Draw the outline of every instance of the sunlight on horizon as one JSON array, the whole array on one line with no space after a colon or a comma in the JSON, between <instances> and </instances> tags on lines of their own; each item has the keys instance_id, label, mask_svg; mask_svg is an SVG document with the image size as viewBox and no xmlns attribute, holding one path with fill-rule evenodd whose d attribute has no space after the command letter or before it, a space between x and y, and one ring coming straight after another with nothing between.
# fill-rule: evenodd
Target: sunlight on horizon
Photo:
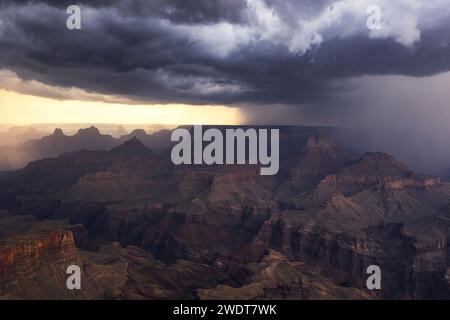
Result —
<instances>
[{"instance_id":1,"label":"sunlight on horizon","mask_svg":"<svg viewBox=\"0 0 450 320\"><path fill-rule=\"evenodd\" d=\"M176 104L162 105L158 104L150 105L137 105L90 101L68 100L59 100L23 94L11 91L0 89L0 123L21 124L52 123L81 123L132 124L141 123L174 125L189 124L220 124L231 125L244 123L244 115L240 109L222 106L202 105L197 106L193 105Z\"/></svg>"}]
</instances>

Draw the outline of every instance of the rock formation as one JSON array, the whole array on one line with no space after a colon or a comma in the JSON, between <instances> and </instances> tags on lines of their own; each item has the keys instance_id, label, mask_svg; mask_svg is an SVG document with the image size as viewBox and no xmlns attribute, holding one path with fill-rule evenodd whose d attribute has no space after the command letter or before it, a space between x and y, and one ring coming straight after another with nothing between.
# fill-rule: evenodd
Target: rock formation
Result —
<instances>
[{"instance_id":1,"label":"rock formation","mask_svg":"<svg viewBox=\"0 0 450 320\"><path fill-rule=\"evenodd\" d=\"M449 232L450 184L433 177L416 174L388 154L368 153L355 157L340 149L323 129L315 133L311 128L286 128L280 131L282 169L277 177L260 176L256 167L250 165L196 166L173 166L168 153L152 152L137 135L106 151L80 151L67 153L55 158L35 161L22 170L0 177L0 209L9 210L4 219L0 219L0 235L18 242L7 230L13 225L20 226L21 234L32 230L34 226L51 221L69 221L70 225L57 227L73 233L80 262L84 268L88 289L82 298L98 297L119 299L172 298L227 298L360 299L449 298ZM365 286L366 268L374 263L382 268L384 281L380 291L368 292ZM7 288L3 295L30 297ZM93 128L78 134L83 135L97 134ZM42 221L37 222L23 215L31 215ZM49 275L37 272L37 277ZM22 218L14 221L10 216Z\"/></svg>"}]
</instances>

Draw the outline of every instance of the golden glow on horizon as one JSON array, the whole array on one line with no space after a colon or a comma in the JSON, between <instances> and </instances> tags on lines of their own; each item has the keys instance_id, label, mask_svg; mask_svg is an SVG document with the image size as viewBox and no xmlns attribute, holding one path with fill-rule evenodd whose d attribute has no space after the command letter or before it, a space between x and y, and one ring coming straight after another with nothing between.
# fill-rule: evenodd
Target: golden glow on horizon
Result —
<instances>
[{"instance_id":1,"label":"golden glow on horizon","mask_svg":"<svg viewBox=\"0 0 450 320\"><path fill-rule=\"evenodd\" d=\"M0 123L28 124L39 123L95 123L134 124L138 123L161 124L241 124L244 119L243 113L239 109L222 106L200 106L176 104L164 105L134 105L91 101L59 100L23 94L11 91L0 89Z\"/></svg>"}]
</instances>

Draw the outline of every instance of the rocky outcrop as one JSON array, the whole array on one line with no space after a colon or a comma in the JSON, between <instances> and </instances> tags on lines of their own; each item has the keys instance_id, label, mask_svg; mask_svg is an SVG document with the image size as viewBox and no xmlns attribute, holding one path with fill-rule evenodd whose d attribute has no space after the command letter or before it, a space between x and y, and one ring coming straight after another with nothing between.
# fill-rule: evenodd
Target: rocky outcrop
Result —
<instances>
[{"instance_id":1,"label":"rocky outcrop","mask_svg":"<svg viewBox=\"0 0 450 320\"><path fill-rule=\"evenodd\" d=\"M13 274L17 272L21 272L28 273L35 268L44 263L53 262L60 264L68 264L73 263L76 259L76 252L75 245L72 233L66 230L47 231L35 232L25 235L0 241L0 273L5 274Z\"/></svg>"},{"instance_id":2,"label":"rocky outcrop","mask_svg":"<svg viewBox=\"0 0 450 320\"><path fill-rule=\"evenodd\" d=\"M304 203L299 204L296 198L301 197L306 193L313 191L319 182L329 174L336 172L351 163L351 157L335 145L333 140L322 130L320 130L309 137L300 154L293 160L293 164L290 168L286 179L278 188L275 196L281 209L287 208L304 207L310 206Z\"/></svg>"},{"instance_id":3,"label":"rocky outcrop","mask_svg":"<svg viewBox=\"0 0 450 320\"><path fill-rule=\"evenodd\" d=\"M80 292L75 292L67 289L66 283L67 277L66 270L69 265L79 264L74 240L71 232L66 230L56 229L52 230L38 230L30 232L26 234L0 241L0 296L12 298L26 299L53 298L75 298L83 296Z\"/></svg>"},{"instance_id":4,"label":"rocky outcrop","mask_svg":"<svg viewBox=\"0 0 450 320\"><path fill-rule=\"evenodd\" d=\"M373 293L380 298L387 299L415 299L427 296L442 297L448 297L450 293L444 286L444 278L445 266L438 262L425 260L416 256L415 239L404 234L400 224L382 224L370 227L363 232L354 234L330 232L326 229L318 227L311 229L303 227L301 216L297 219L271 219L265 223L257 237L257 241L265 246L279 250L295 261L301 261L332 281L346 287L365 288L365 281L367 277L366 268L371 265L377 265L381 267L383 279L382 289Z\"/></svg>"},{"instance_id":5,"label":"rocky outcrop","mask_svg":"<svg viewBox=\"0 0 450 320\"><path fill-rule=\"evenodd\" d=\"M324 277L310 272L305 272L304 263L300 262L291 262L285 256L278 252L270 249L267 254L259 261L250 265L249 268L252 274L247 283L240 287L233 287L225 285L221 285L211 289L202 289L198 290L201 299L216 299L240 300L247 299L251 300L260 299L300 299L304 300L313 299L324 299L328 300L333 299L338 299L342 300L349 299L355 300L360 299L372 299L373 297L365 291L352 288L346 288L340 287Z\"/></svg>"},{"instance_id":6,"label":"rocky outcrop","mask_svg":"<svg viewBox=\"0 0 450 320\"><path fill-rule=\"evenodd\" d=\"M376 187L391 190L410 188L423 188L435 186L441 183L439 178L419 175L412 172L406 166L389 155L381 153L367 153L352 165L343 169L337 173L328 175L320 182L319 188L335 188L345 194L349 194L357 192L365 188Z\"/></svg>"},{"instance_id":7,"label":"rocky outcrop","mask_svg":"<svg viewBox=\"0 0 450 320\"><path fill-rule=\"evenodd\" d=\"M150 253L137 247L131 246L124 248L117 246L102 247L98 254L91 255L88 269L93 270L86 275L95 279L94 274L98 272L105 273L102 269L113 270L117 271L123 269L121 277L115 276L114 279L124 279L105 292L104 297L111 299L193 299L197 298L196 290L200 288L211 288L219 284L228 282L228 277L222 272L208 265L195 263L185 260L181 260L169 265L165 264L158 260ZM102 256L106 256L110 260L105 260ZM121 269L116 266L123 266Z\"/></svg>"},{"instance_id":8,"label":"rocky outcrop","mask_svg":"<svg viewBox=\"0 0 450 320\"><path fill-rule=\"evenodd\" d=\"M95 251L77 251L71 231L60 229L35 231L0 242L0 299L177 299L196 298L196 288L210 288L227 281L227 277L224 273L209 266L185 261L178 261L171 265L166 265L156 259L147 251L131 246L123 248L116 243L108 246L101 246ZM80 267L81 273L81 290L69 290L66 285L68 275L65 271L69 265L76 265ZM80 227L74 226L70 229L75 230Z\"/></svg>"},{"instance_id":9,"label":"rocky outcrop","mask_svg":"<svg viewBox=\"0 0 450 320\"><path fill-rule=\"evenodd\" d=\"M290 173L291 187L297 187L302 186L304 191L313 187L326 175L342 168L351 162L349 156L339 149L334 142L323 130L319 130L318 132L310 137L304 149L305 154L297 164L292 168Z\"/></svg>"}]
</instances>

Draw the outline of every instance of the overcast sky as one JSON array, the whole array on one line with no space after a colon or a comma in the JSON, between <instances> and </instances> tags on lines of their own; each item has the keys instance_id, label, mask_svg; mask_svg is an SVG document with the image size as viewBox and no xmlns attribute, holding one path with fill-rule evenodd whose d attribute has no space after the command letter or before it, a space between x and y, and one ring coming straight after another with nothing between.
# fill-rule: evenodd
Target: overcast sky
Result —
<instances>
[{"instance_id":1,"label":"overcast sky","mask_svg":"<svg viewBox=\"0 0 450 320\"><path fill-rule=\"evenodd\" d=\"M386 139L386 133L405 138L398 143L404 147L412 141L403 141L419 127L425 144L450 136L447 122L450 78L447 72L450 65L450 4L448 0L230 0L117 0L75 1L81 8L81 30L68 30L66 26L66 9L74 1L56 0L0 0L0 70L0 88L33 95L64 100L76 96L83 100L118 101L124 104L169 104L238 106L250 122L271 123L342 124L369 128L376 148ZM381 27L373 31L367 27L369 5L378 5L381 10ZM436 151L428 146L427 153L432 155Z\"/></svg>"}]
</instances>

